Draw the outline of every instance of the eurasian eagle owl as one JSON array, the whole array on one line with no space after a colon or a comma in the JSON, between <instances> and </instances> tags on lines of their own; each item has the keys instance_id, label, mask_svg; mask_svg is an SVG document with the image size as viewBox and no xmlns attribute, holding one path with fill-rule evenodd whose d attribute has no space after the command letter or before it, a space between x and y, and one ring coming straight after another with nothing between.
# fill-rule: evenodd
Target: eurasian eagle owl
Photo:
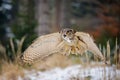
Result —
<instances>
[{"instance_id":1,"label":"eurasian eagle owl","mask_svg":"<svg viewBox=\"0 0 120 80\"><path fill-rule=\"evenodd\" d=\"M64 55L76 54L80 54L81 55L87 51L89 50L90 51L95 55L102 60L105 60L104 56L102 54L94 42L94 41L91 36L87 33L81 32L76 32L76 31L72 29L67 28L65 29L64 29L59 32L54 33L46 35L41 36L39 37L26 49L21 57L22 61L26 63L33 63L34 61L43 59L52 54L56 53L60 53Z\"/></svg>"}]
</instances>

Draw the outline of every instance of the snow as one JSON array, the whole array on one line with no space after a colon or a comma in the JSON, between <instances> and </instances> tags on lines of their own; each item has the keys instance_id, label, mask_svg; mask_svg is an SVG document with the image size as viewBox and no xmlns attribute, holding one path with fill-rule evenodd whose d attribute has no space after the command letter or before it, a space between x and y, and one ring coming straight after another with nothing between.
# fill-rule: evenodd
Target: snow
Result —
<instances>
[{"instance_id":1,"label":"snow","mask_svg":"<svg viewBox=\"0 0 120 80\"><path fill-rule=\"evenodd\" d=\"M115 80L117 79L115 78L120 79L119 74L120 76L120 70L116 70L115 67L107 67L109 66L103 67L92 67L94 68L90 67L86 67L84 68L83 66L79 65L73 65L75 66L71 66L64 68L66 69L58 68L57 68L42 72L40 71L31 70L33 71L25 71L25 75L24 79L31 80L86 80L84 79L91 80L104 80L102 79L107 80Z\"/></svg>"}]
</instances>

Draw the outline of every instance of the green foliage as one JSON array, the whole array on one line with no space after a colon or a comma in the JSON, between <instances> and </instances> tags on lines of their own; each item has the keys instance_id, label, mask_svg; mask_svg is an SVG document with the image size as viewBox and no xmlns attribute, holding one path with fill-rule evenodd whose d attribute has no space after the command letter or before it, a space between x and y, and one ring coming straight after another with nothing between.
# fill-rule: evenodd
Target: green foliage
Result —
<instances>
[{"instance_id":1,"label":"green foliage","mask_svg":"<svg viewBox=\"0 0 120 80\"><path fill-rule=\"evenodd\" d=\"M37 25L37 21L35 20L35 18L34 18L34 1L24 1L25 0L17 1L17 0L13 0L13 3L16 4L13 6L13 15L14 15L14 17L10 23L5 23L9 25L14 35L14 37L13 38L11 38L10 39L8 38L8 39L3 40L5 44L3 45L5 49L4 55L3 55L3 51L2 54L0 55L0 57L2 57L3 60L8 61L8 62L15 61L15 59L17 55L21 54L28 47L28 45L30 45L30 43L37 37L37 34L35 33L35 29ZM22 44L20 42L23 39L23 37L27 37L25 38L24 43L22 42ZM3 56L5 55L5 59L3 59L4 57L2 57ZM19 47L19 46L21 46ZM22 7L21 6L22 6ZM3 42L2 42L3 43ZM21 44L21 45L20 45ZM21 45L22 45L22 46Z\"/></svg>"},{"instance_id":2,"label":"green foliage","mask_svg":"<svg viewBox=\"0 0 120 80\"><path fill-rule=\"evenodd\" d=\"M23 43L26 37L23 37L19 40L18 40L14 38L10 38L10 39L7 45L5 46L1 44L0 45L0 57L1 55L0 61L3 62L17 62L19 58L19 56L20 56L22 51Z\"/></svg>"},{"instance_id":3,"label":"green foliage","mask_svg":"<svg viewBox=\"0 0 120 80\"><path fill-rule=\"evenodd\" d=\"M35 29L37 25L36 21L32 19L28 18L30 17L26 15L18 15L18 19L19 17L22 21L20 23L19 19L18 21L15 21L17 22L12 25L12 30L14 34L16 39L20 39L24 36L26 36L27 37L24 44L24 50L37 36L36 32L35 34Z\"/></svg>"},{"instance_id":4,"label":"green foliage","mask_svg":"<svg viewBox=\"0 0 120 80\"><path fill-rule=\"evenodd\" d=\"M23 46L22 50L23 52L37 36L36 32L35 34L35 29L37 25L37 21L36 21L34 16L36 15L34 15L35 11L34 10L35 4L33 0L29 1L27 1L21 0L20 2L19 0L18 6L18 10L15 15L16 17L11 26L12 32L13 32L15 36L15 40L16 39L20 40L23 36L26 36L26 38L23 44ZM15 3L17 3L17 0L15 0Z\"/></svg>"},{"instance_id":5,"label":"green foliage","mask_svg":"<svg viewBox=\"0 0 120 80\"><path fill-rule=\"evenodd\" d=\"M72 1L71 6L71 14L75 16L77 17L75 18L80 18L84 17L89 14L89 15L94 16L96 16L96 14L93 8L96 7L98 7L97 3L94 3L97 1L92 2L94 1L89 1L91 2L82 0L81 1L79 0L70 0Z\"/></svg>"}]
</instances>

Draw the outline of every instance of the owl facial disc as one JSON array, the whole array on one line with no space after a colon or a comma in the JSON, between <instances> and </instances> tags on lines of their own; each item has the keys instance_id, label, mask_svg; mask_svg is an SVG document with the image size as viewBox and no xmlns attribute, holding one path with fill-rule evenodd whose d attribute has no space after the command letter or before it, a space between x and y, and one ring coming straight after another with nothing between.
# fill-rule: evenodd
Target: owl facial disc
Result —
<instances>
[{"instance_id":1,"label":"owl facial disc","mask_svg":"<svg viewBox=\"0 0 120 80\"><path fill-rule=\"evenodd\" d=\"M74 39L75 33L75 32L77 32L72 29L67 28L60 31L60 32L62 39L69 43L71 43Z\"/></svg>"}]
</instances>

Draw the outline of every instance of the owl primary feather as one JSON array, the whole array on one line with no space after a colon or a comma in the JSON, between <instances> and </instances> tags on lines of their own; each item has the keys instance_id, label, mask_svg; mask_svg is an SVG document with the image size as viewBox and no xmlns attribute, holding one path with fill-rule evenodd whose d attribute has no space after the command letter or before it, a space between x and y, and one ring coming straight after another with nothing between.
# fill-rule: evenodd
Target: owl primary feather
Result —
<instances>
[{"instance_id":1,"label":"owl primary feather","mask_svg":"<svg viewBox=\"0 0 120 80\"><path fill-rule=\"evenodd\" d=\"M92 38L88 33L80 32L76 32L76 31L72 29L71 29L68 28L64 29L59 32L54 33L46 35L44 35L39 37L26 49L21 57L22 61L26 63L30 63L30 64L35 62L36 61L41 60L47 57L52 54L57 53L59 53L65 55L76 54L76 55L78 54L82 55L84 53L89 50L90 51L96 56L102 60L104 60L105 59L102 54L100 50L98 48L94 42Z\"/></svg>"}]
</instances>

